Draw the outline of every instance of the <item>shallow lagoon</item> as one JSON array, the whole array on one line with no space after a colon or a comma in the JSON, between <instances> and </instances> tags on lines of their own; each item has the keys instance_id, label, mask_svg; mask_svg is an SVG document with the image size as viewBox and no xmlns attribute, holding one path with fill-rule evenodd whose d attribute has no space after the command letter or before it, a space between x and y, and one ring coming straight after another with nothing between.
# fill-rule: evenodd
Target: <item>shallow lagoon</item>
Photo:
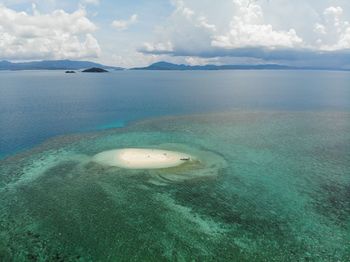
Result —
<instances>
[{"instance_id":1,"label":"shallow lagoon","mask_svg":"<svg viewBox=\"0 0 350 262\"><path fill-rule=\"evenodd\" d=\"M302 112L280 111L246 111L238 110L225 113L163 118L134 123L126 128L91 133L57 137L29 151L1 160L0 219L0 256L4 261L8 260L109 261L141 260L202 261L346 261L350 259L350 113L337 111ZM129 170L113 167L106 167L90 161L95 154L107 150L127 147L151 147L185 152L196 155L211 155L204 166L157 170ZM190 175L194 170L205 175L184 180L173 179L174 174Z\"/></svg>"}]
</instances>

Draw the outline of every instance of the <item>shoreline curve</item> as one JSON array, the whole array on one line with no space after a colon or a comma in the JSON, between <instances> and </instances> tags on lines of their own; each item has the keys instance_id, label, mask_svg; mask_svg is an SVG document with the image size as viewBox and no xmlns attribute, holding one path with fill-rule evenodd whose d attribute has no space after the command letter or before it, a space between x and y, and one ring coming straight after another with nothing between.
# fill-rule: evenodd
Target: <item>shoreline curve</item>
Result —
<instances>
[{"instance_id":1,"label":"shoreline curve","mask_svg":"<svg viewBox=\"0 0 350 262\"><path fill-rule=\"evenodd\" d=\"M93 157L93 161L103 165L112 166L129 169L159 169L166 168L175 167L190 161L194 158L188 154L180 152L160 149L142 148L123 148L119 149L104 151L97 154Z\"/></svg>"}]
</instances>

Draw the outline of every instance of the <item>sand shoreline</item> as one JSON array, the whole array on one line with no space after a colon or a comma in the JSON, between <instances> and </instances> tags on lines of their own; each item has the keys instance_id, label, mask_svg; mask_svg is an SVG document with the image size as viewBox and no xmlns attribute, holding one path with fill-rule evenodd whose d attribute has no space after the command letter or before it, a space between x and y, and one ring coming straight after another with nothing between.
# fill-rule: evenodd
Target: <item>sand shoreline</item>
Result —
<instances>
[{"instance_id":1,"label":"sand shoreline","mask_svg":"<svg viewBox=\"0 0 350 262\"><path fill-rule=\"evenodd\" d=\"M166 150L157 149L141 148L124 148L120 149L110 150L99 153L93 157L93 161L105 165L109 166L113 166L130 169L155 169L168 168L178 166L192 160L191 156L187 154L179 152Z\"/></svg>"}]
</instances>

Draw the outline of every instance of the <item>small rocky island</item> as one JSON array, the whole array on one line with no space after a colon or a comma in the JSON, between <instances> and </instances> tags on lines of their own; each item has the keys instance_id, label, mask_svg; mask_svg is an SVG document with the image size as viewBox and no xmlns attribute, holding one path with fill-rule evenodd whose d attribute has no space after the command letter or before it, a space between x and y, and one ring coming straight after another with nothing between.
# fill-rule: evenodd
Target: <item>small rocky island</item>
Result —
<instances>
[{"instance_id":1,"label":"small rocky island","mask_svg":"<svg viewBox=\"0 0 350 262\"><path fill-rule=\"evenodd\" d=\"M76 72L72 70L69 70L67 71L64 72L70 74L72 73L76 73Z\"/></svg>"},{"instance_id":2,"label":"small rocky island","mask_svg":"<svg viewBox=\"0 0 350 262\"><path fill-rule=\"evenodd\" d=\"M86 69L81 72L88 73L103 73L108 72L107 70L100 68L95 67L87 69Z\"/></svg>"}]
</instances>

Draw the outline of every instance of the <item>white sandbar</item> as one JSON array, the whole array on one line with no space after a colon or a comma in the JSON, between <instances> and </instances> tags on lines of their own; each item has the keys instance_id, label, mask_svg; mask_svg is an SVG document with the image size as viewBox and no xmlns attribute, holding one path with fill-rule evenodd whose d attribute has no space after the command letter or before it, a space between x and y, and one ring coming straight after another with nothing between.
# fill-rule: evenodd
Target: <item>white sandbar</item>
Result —
<instances>
[{"instance_id":1,"label":"white sandbar","mask_svg":"<svg viewBox=\"0 0 350 262\"><path fill-rule=\"evenodd\" d=\"M126 148L124 149L120 149L105 151L98 154L93 157L94 161L104 165L113 166L124 168L133 169L156 169L174 167L182 164L187 162L191 160L191 156L187 154L179 152L166 150L154 149L132 148Z\"/></svg>"}]
</instances>

